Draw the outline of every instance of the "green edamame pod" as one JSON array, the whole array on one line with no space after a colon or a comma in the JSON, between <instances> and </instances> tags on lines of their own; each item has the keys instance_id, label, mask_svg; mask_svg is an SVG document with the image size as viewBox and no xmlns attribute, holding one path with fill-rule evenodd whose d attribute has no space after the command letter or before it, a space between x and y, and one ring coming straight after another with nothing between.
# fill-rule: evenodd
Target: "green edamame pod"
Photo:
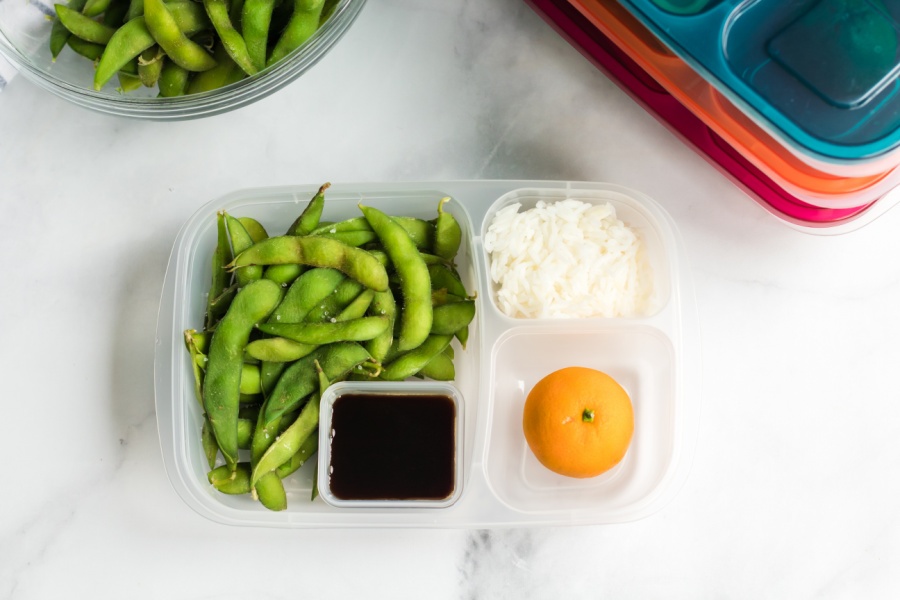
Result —
<instances>
[{"instance_id":1,"label":"green edamame pod","mask_svg":"<svg viewBox=\"0 0 900 600\"><path fill-rule=\"evenodd\" d=\"M106 46L86 41L75 36L70 36L66 44L76 53L90 60L96 61L100 58L105 50Z\"/></svg>"},{"instance_id":2,"label":"green edamame pod","mask_svg":"<svg viewBox=\"0 0 900 600\"><path fill-rule=\"evenodd\" d=\"M352 279L346 278L337 285L332 294L326 297L311 310L309 312L303 320L309 322L329 321L334 318L339 314L360 294L366 289L362 284Z\"/></svg>"},{"instance_id":3,"label":"green edamame pod","mask_svg":"<svg viewBox=\"0 0 900 600\"><path fill-rule=\"evenodd\" d=\"M55 18L51 30L49 44L53 62L65 46L72 35L59 18ZM70 9L76 12L81 12L87 0L71 0L66 6Z\"/></svg>"},{"instance_id":4,"label":"green edamame pod","mask_svg":"<svg viewBox=\"0 0 900 600\"><path fill-rule=\"evenodd\" d=\"M305 344L301 343L281 337L275 337L256 340L249 343L245 349L245 354L260 361L282 363L291 362L302 358L312 352L316 347L315 345Z\"/></svg>"},{"instance_id":5,"label":"green edamame pod","mask_svg":"<svg viewBox=\"0 0 900 600\"><path fill-rule=\"evenodd\" d=\"M251 488L263 506L270 510L277 511L285 510L287 506L286 494L281 480L273 471L265 475Z\"/></svg>"},{"instance_id":6,"label":"green edamame pod","mask_svg":"<svg viewBox=\"0 0 900 600\"><path fill-rule=\"evenodd\" d=\"M295 264L285 264L283 265L271 265L266 267L264 271L263 277L283 285L289 285L295 281L304 271L304 266Z\"/></svg>"},{"instance_id":7,"label":"green edamame pod","mask_svg":"<svg viewBox=\"0 0 900 600\"><path fill-rule=\"evenodd\" d=\"M129 4L128 9L125 15L125 22L131 21L133 19L139 17L143 15L143 0L130 0Z\"/></svg>"},{"instance_id":8,"label":"green edamame pod","mask_svg":"<svg viewBox=\"0 0 900 600\"><path fill-rule=\"evenodd\" d=\"M453 335L472 321L475 315L475 301L465 300L463 301L444 304L433 307L433 313L434 317L431 332L432 334Z\"/></svg>"},{"instance_id":9,"label":"green edamame pod","mask_svg":"<svg viewBox=\"0 0 900 600\"><path fill-rule=\"evenodd\" d=\"M309 234L318 227L324 207L324 196L326 191L330 188L331 184L327 182L321 186L302 212L287 230L287 235L301 236Z\"/></svg>"},{"instance_id":10,"label":"green edamame pod","mask_svg":"<svg viewBox=\"0 0 900 600\"><path fill-rule=\"evenodd\" d=\"M269 447L254 467L251 476L251 486L255 485L260 478L267 473L274 471L277 467L286 462L298 451L302 444L317 428L319 416L319 393L313 393L297 418Z\"/></svg>"},{"instance_id":11,"label":"green edamame pod","mask_svg":"<svg viewBox=\"0 0 900 600\"><path fill-rule=\"evenodd\" d=\"M104 45L108 43L116 30L107 26L63 5L57 4L55 8L57 16L60 21L70 33L86 41Z\"/></svg>"},{"instance_id":12,"label":"green edamame pod","mask_svg":"<svg viewBox=\"0 0 900 600\"><path fill-rule=\"evenodd\" d=\"M242 32L250 58L258 70L265 68L268 39L273 10L275 5L275 0L245 0L242 10Z\"/></svg>"},{"instance_id":13,"label":"green edamame pod","mask_svg":"<svg viewBox=\"0 0 900 600\"><path fill-rule=\"evenodd\" d=\"M465 349L469 336L469 328L470 327L466 326L457 331L454 335L459 341L463 349Z\"/></svg>"},{"instance_id":14,"label":"green edamame pod","mask_svg":"<svg viewBox=\"0 0 900 600\"><path fill-rule=\"evenodd\" d=\"M288 22L281 34L266 64L271 65L282 59L299 47L314 34L318 27L324 0L294 0L294 9Z\"/></svg>"},{"instance_id":15,"label":"green edamame pod","mask_svg":"<svg viewBox=\"0 0 900 600\"><path fill-rule=\"evenodd\" d=\"M251 469L249 463L242 462L236 464L233 468L228 465L223 465L212 470L208 474L208 480L219 492L231 495L237 495L249 493L251 489L250 482Z\"/></svg>"},{"instance_id":16,"label":"green edamame pod","mask_svg":"<svg viewBox=\"0 0 900 600\"><path fill-rule=\"evenodd\" d=\"M319 223L324 206L324 193L330 187L330 183L325 183L319 189L302 212L287 230L286 235L295 235L299 236L309 234ZM263 276L279 283L290 283L296 280L304 270L304 266L297 264L286 264L282 265L272 265L266 268Z\"/></svg>"},{"instance_id":17,"label":"green edamame pod","mask_svg":"<svg viewBox=\"0 0 900 600\"><path fill-rule=\"evenodd\" d=\"M344 308L335 318L335 322L348 321L365 317L369 307L373 301L376 292L367 289L363 291Z\"/></svg>"},{"instance_id":18,"label":"green edamame pod","mask_svg":"<svg viewBox=\"0 0 900 600\"><path fill-rule=\"evenodd\" d=\"M261 241L268 238L268 234L264 226L258 221L250 217L238 217L238 221L242 224L252 239L254 243Z\"/></svg>"},{"instance_id":19,"label":"green edamame pod","mask_svg":"<svg viewBox=\"0 0 900 600\"><path fill-rule=\"evenodd\" d=\"M246 395L253 395L262 393L260 375L260 370L258 366L252 364L244 363L241 365L240 384L240 393Z\"/></svg>"},{"instance_id":20,"label":"green edamame pod","mask_svg":"<svg viewBox=\"0 0 900 600\"><path fill-rule=\"evenodd\" d=\"M167 60L163 66L158 83L159 97L175 97L184 95L187 89L191 76L190 72L174 62Z\"/></svg>"},{"instance_id":21,"label":"green edamame pod","mask_svg":"<svg viewBox=\"0 0 900 600\"><path fill-rule=\"evenodd\" d=\"M410 217L396 216L389 217L402 227L421 251L431 251L433 245L435 230L435 225L424 220ZM317 227L309 233L313 235L337 236L353 234L361 240L365 239L362 232L374 232L365 217L355 217L336 223Z\"/></svg>"},{"instance_id":22,"label":"green edamame pod","mask_svg":"<svg viewBox=\"0 0 900 600\"><path fill-rule=\"evenodd\" d=\"M229 309L216 328L211 341L203 390L204 406L210 419L220 450L228 463L233 465L237 460L237 424L244 348L248 341L253 326L270 314L281 300L282 292L281 287L267 280L260 280L251 283L239 291Z\"/></svg>"},{"instance_id":23,"label":"green edamame pod","mask_svg":"<svg viewBox=\"0 0 900 600\"><path fill-rule=\"evenodd\" d=\"M207 418L204 418L201 430L201 443L207 463L210 469L214 469L219 450L218 445L213 434L211 426Z\"/></svg>"},{"instance_id":24,"label":"green edamame pod","mask_svg":"<svg viewBox=\"0 0 900 600\"><path fill-rule=\"evenodd\" d=\"M91 17L96 17L104 13L109 7L112 0L88 0L81 11L84 16Z\"/></svg>"},{"instance_id":25,"label":"green edamame pod","mask_svg":"<svg viewBox=\"0 0 900 600\"><path fill-rule=\"evenodd\" d=\"M446 353L442 352L430 360L417 374L438 381L451 381L455 379L455 366L452 358L447 355Z\"/></svg>"},{"instance_id":26,"label":"green edamame pod","mask_svg":"<svg viewBox=\"0 0 900 600\"><path fill-rule=\"evenodd\" d=\"M282 374L264 406L264 421L269 424L286 412L295 409L304 398L316 390L318 382L314 365L316 360L320 363L325 375L331 382L343 377L352 369L371 358L366 350L358 344L350 342L339 342L321 347L309 355L288 366Z\"/></svg>"},{"instance_id":27,"label":"green edamame pod","mask_svg":"<svg viewBox=\"0 0 900 600\"><path fill-rule=\"evenodd\" d=\"M435 265L429 265L428 269L433 291L444 289L450 294L463 298L467 297L467 290L458 275L450 268L443 264L437 264Z\"/></svg>"},{"instance_id":28,"label":"green edamame pod","mask_svg":"<svg viewBox=\"0 0 900 600\"><path fill-rule=\"evenodd\" d=\"M234 269L251 265L300 264L337 269L368 287L381 292L389 287L387 273L379 261L366 251L346 245L336 240L320 237L277 236L269 238L256 244L247 250L237 255L229 266Z\"/></svg>"},{"instance_id":29,"label":"green edamame pod","mask_svg":"<svg viewBox=\"0 0 900 600\"><path fill-rule=\"evenodd\" d=\"M233 252L236 256L254 245L254 241L241 222L233 216L226 214L225 217ZM263 267L256 265L251 265L234 270L234 275L239 286L244 286L262 277ZM199 75L191 84L188 89L190 90L194 83L199 77Z\"/></svg>"},{"instance_id":30,"label":"green edamame pod","mask_svg":"<svg viewBox=\"0 0 900 600\"><path fill-rule=\"evenodd\" d=\"M202 395L203 367L206 362L206 357L201 348L201 340L206 337L201 333L193 329L184 330L184 341L190 357L194 376L194 385L196 397L201 407L203 406Z\"/></svg>"},{"instance_id":31,"label":"green edamame pod","mask_svg":"<svg viewBox=\"0 0 900 600\"><path fill-rule=\"evenodd\" d=\"M238 290L238 286L236 283L231 285L221 292L216 298L212 298L208 305L207 311L208 321L207 328L214 329L216 324L225 313L233 300Z\"/></svg>"},{"instance_id":32,"label":"green edamame pod","mask_svg":"<svg viewBox=\"0 0 900 600\"><path fill-rule=\"evenodd\" d=\"M189 71L204 71L216 67L216 62L201 46L190 40L178 26L177 22L163 0L144 0L144 18L148 29L153 37L163 50L171 61Z\"/></svg>"},{"instance_id":33,"label":"green edamame pod","mask_svg":"<svg viewBox=\"0 0 900 600\"><path fill-rule=\"evenodd\" d=\"M356 247L360 247L370 243L377 239L376 235L371 231L348 231L346 232L334 232L336 233L327 232L315 235L340 241L350 246Z\"/></svg>"},{"instance_id":34,"label":"green edamame pod","mask_svg":"<svg viewBox=\"0 0 900 600\"><path fill-rule=\"evenodd\" d=\"M435 226L434 254L448 261L452 261L455 257L461 244L461 229L459 224L452 214L444 211L443 207L446 202L450 201L450 197L446 197L440 200L438 207L438 215Z\"/></svg>"},{"instance_id":35,"label":"green edamame pod","mask_svg":"<svg viewBox=\"0 0 900 600\"><path fill-rule=\"evenodd\" d=\"M268 396L274 388L277 382L287 365L282 362L273 362L263 361L260 366L260 379L264 397Z\"/></svg>"},{"instance_id":36,"label":"green edamame pod","mask_svg":"<svg viewBox=\"0 0 900 600\"><path fill-rule=\"evenodd\" d=\"M383 316L370 316L344 321L309 323L261 323L256 327L265 333L293 340L304 344L321 345L350 341L365 341L370 340L384 332L390 326L390 320Z\"/></svg>"},{"instance_id":37,"label":"green edamame pod","mask_svg":"<svg viewBox=\"0 0 900 600\"><path fill-rule=\"evenodd\" d=\"M435 357L443 352L452 340L452 335L430 335L420 346L406 353L402 354L386 365L378 377L388 381L400 381L412 376L419 372Z\"/></svg>"},{"instance_id":38,"label":"green edamame pod","mask_svg":"<svg viewBox=\"0 0 900 600\"><path fill-rule=\"evenodd\" d=\"M318 446L318 437L314 432L303 442L295 454L287 461L276 468L275 472L278 477L283 479L296 471L306 463L308 459L317 453Z\"/></svg>"},{"instance_id":39,"label":"green edamame pod","mask_svg":"<svg viewBox=\"0 0 900 600\"><path fill-rule=\"evenodd\" d=\"M339 3L339 0L325 0L322 11L320 17L319 26L321 27L330 17Z\"/></svg>"},{"instance_id":40,"label":"green edamame pod","mask_svg":"<svg viewBox=\"0 0 900 600\"><path fill-rule=\"evenodd\" d=\"M402 352L417 347L427 338L431 328L432 318L431 287L427 266L406 231L392 219L377 209L360 205L363 214L378 236L400 280L403 304L400 314L400 327L398 335L398 350Z\"/></svg>"},{"instance_id":41,"label":"green edamame pod","mask_svg":"<svg viewBox=\"0 0 900 600\"><path fill-rule=\"evenodd\" d=\"M165 56L158 46L152 47L142 52L138 60L138 74L142 84L146 87L152 87L156 86L164 64Z\"/></svg>"},{"instance_id":42,"label":"green edamame pod","mask_svg":"<svg viewBox=\"0 0 900 600\"><path fill-rule=\"evenodd\" d=\"M342 273L334 269L312 269L302 274L291 284L282 302L269 318L269 322L295 323L303 321L312 310L335 292L337 287L347 279Z\"/></svg>"},{"instance_id":43,"label":"green edamame pod","mask_svg":"<svg viewBox=\"0 0 900 600\"><path fill-rule=\"evenodd\" d=\"M368 314L378 316L380 315L389 318L390 324L383 333L370 340L365 344L365 348L376 362L382 362L386 357L393 341L393 328L397 310L396 303L392 292L390 290L383 292L375 292L373 298L372 302L368 310Z\"/></svg>"},{"instance_id":44,"label":"green edamame pod","mask_svg":"<svg viewBox=\"0 0 900 600\"><path fill-rule=\"evenodd\" d=\"M246 74L251 75L257 73L259 69L255 66L248 52L246 44L240 33L235 29L228 11L228 6L224 0L203 0L203 4L212 24L219 36L222 46L231 58Z\"/></svg>"},{"instance_id":45,"label":"green edamame pod","mask_svg":"<svg viewBox=\"0 0 900 600\"><path fill-rule=\"evenodd\" d=\"M238 449L249 449L251 445L255 422L248 419L240 418L239 416L238 423Z\"/></svg>"},{"instance_id":46,"label":"green edamame pod","mask_svg":"<svg viewBox=\"0 0 900 600\"><path fill-rule=\"evenodd\" d=\"M231 276L224 267L232 260L232 255L224 212L217 213L217 244L213 253L211 267L212 275L208 298L206 325L207 329L211 329L217 319L214 319L213 302L215 302L230 284ZM160 91L162 94L166 73L170 68L170 63L167 63L164 68L160 83ZM130 23L122 27L128 27Z\"/></svg>"},{"instance_id":47,"label":"green edamame pod","mask_svg":"<svg viewBox=\"0 0 900 600\"><path fill-rule=\"evenodd\" d=\"M143 16L138 16L129 20L115 31L97 67L94 78L94 90L100 90L112 76L130 61L156 44ZM210 23L202 7L191 1L177 1L166 5L179 30L188 36L210 27ZM177 88L169 83L166 93L171 93ZM173 74L169 73L168 80L174 80ZM183 85L180 91L183 95ZM187 77L183 77L186 83Z\"/></svg>"},{"instance_id":48,"label":"green edamame pod","mask_svg":"<svg viewBox=\"0 0 900 600\"><path fill-rule=\"evenodd\" d=\"M119 86L118 90L124 92L134 91L142 86L142 84L139 76L130 74L124 71L121 71L117 74L120 86Z\"/></svg>"}]
</instances>

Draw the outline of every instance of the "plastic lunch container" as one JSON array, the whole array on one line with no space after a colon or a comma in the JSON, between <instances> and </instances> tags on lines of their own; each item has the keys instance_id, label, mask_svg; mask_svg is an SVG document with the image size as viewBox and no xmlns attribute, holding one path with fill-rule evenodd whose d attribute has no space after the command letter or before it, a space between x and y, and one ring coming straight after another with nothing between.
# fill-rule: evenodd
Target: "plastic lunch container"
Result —
<instances>
[{"instance_id":1,"label":"plastic lunch container","mask_svg":"<svg viewBox=\"0 0 900 600\"><path fill-rule=\"evenodd\" d=\"M612 0L529 0L529 5L574 46L660 121L738 185L769 212L795 228L809 233L836 234L858 229L896 204L896 194L889 194L900 168L882 177L846 178L818 172L799 160L763 131L667 48L627 11Z\"/></svg>"},{"instance_id":2,"label":"plastic lunch container","mask_svg":"<svg viewBox=\"0 0 900 600\"><path fill-rule=\"evenodd\" d=\"M52 2L20 0L0 1L0 55L8 59L23 76L40 87L74 104L102 113L133 118L170 121L204 117L223 113L249 104L267 96L295 80L314 65L337 43L352 24L365 4L365 0L339 0L330 16L310 39L286 58L252 76L213 91L176 97L157 98L157 89L143 87L128 93L117 92L116 77L100 91L93 90L94 67L91 60L78 55L70 48L64 48L54 62L49 49L49 39L53 22L49 17L55 16Z\"/></svg>"},{"instance_id":3,"label":"plastic lunch container","mask_svg":"<svg viewBox=\"0 0 900 600\"><path fill-rule=\"evenodd\" d=\"M638 192L602 183L519 181L451 181L447 182L335 185L328 191L323 221L358 216L357 204L363 202L389 213L433 219L439 199L449 195L453 200L445 206L461 224L464 239L456 263L467 289L477 290L477 310L466 349L455 348L456 379L452 382L464 406L463 481L458 499L446 507L335 507L320 498L310 502L314 465L309 462L284 482L288 497L288 510L273 513L248 497L221 495L206 482L207 465L200 443L201 411L194 394L192 371L183 343L183 330L201 326L216 234L216 211L257 218L271 233L285 230L315 192L317 186L247 189L213 201L200 208L179 231L170 257L161 298L155 360L156 407L164 464L175 491L192 509L211 520L225 524L282 527L482 527L623 522L641 518L660 508L677 490L689 471L699 420L699 329L691 281L682 243L670 217L654 201ZM506 318L495 306L481 237L496 210L517 201L527 209L540 199L551 201L569 197L614 205L618 216L641 236L653 272L656 300L652 312L641 317L601 319L531 320ZM563 478L543 469L530 454L521 431L521 412L527 391L543 376L561 367L580 365L607 371L628 390L635 407L635 435L624 460L610 472L588 480Z\"/></svg>"},{"instance_id":4,"label":"plastic lunch container","mask_svg":"<svg viewBox=\"0 0 900 600\"><path fill-rule=\"evenodd\" d=\"M723 139L792 196L811 205L827 208L853 208L865 206L882 197L900 182L900 168L893 164L887 171L855 176L836 174L831 166L822 171L799 158L702 77L692 68L660 42L653 34L617 2L610 0L570 0L573 5L621 48L662 87L696 115Z\"/></svg>"},{"instance_id":5,"label":"plastic lunch container","mask_svg":"<svg viewBox=\"0 0 900 600\"><path fill-rule=\"evenodd\" d=\"M620 0L624 6L680 57L800 158L820 170L844 176L863 176L886 172L900 162L900 92L896 81L900 68L898 19L900 15L900 2L893 0L690 0Z\"/></svg>"}]
</instances>

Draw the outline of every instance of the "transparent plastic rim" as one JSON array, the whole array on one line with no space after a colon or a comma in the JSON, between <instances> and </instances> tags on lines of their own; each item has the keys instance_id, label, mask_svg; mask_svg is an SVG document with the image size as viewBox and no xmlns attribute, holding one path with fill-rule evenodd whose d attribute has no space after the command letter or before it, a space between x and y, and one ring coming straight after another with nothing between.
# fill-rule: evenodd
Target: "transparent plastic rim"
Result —
<instances>
[{"instance_id":1,"label":"transparent plastic rim","mask_svg":"<svg viewBox=\"0 0 900 600\"><path fill-rule=\"evenodd\" d=\"M366 0L346 0L340 4L322 27L300 48L283 60L257 74L218 90L187 96L168 98L139 98L122 95L113 97L78 86L73 85L46 72L13 47L8 38L0 30L0 54L21 70L21 74L40 87L77 105L106 114L142 119L163 121L182 120L212 116L248 105L282 88L316 64L348 30L365 4Z\"/></svg>"}]
</instances>

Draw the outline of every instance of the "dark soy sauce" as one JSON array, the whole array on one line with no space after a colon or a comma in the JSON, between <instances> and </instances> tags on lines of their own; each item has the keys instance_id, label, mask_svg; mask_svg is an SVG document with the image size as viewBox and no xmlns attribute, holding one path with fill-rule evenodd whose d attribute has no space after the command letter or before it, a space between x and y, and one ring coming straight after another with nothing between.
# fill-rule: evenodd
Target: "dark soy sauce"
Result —
<instances>
[{"instance_id":1,"label":"dark soy sauce","mask_svg":"<svg viewBox=\"0 0 900 600\"><path fill-rule=\"evenodd\" d=\"M455 453L456 409L453 399L445 395L421 394L410 395L351 393L340 397L332 404L330 488L335 497L345 500L409 500L413 499L434 500L445 499L453 493L455 485Z\"/></svg>"}]
</instances>

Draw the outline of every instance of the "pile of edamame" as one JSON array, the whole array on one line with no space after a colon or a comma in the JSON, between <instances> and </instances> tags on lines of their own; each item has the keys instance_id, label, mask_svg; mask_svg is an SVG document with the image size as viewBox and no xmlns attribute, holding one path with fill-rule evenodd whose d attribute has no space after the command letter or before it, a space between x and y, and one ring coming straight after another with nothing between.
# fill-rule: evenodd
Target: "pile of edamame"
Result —
<instances>
[{"instance_id":1,"label":"pile of edamame","mask_svg":"<svg viewBox=\"0 0 900 600\"><path fill-rule=\"evenodd\" d=\"M65 47L95 62L93 86L98 92L117 75L120 90L126 92L145 87L158 87L159 97L171 97L210 91L251 76L282 59L306 42L330 16L339 0L172 0L69 0L67 5L55 4L57 18L52 26L49 44L54 61Z\"/></svg>"},{"instance_id":2,"label":"pile of edamame","mask_svg":"<svg viewBox=\"0 0 900 600\"><path fill-rule=\"evenodd\" d=\"M209 466L208 481L223 494L250 494L269 510L284 510L288 505L282 481L316 453L320 394L333 382L349 379L398 381L413 377L447 380L455 379L453 338L465 349L476 303L462 282L454 263L462 238L460 224L443 206L450 198L440 200L434 220L388 215L374 207L360 205L361 216L334 223L321 222L328 184L323 185L283 235L270 237L258 221L221 212L217 216L217 242L212 261L212 274L204 327L184 332L194 374L195 393L203 411L202 444Z\"/></svg>"}]
</instances>

